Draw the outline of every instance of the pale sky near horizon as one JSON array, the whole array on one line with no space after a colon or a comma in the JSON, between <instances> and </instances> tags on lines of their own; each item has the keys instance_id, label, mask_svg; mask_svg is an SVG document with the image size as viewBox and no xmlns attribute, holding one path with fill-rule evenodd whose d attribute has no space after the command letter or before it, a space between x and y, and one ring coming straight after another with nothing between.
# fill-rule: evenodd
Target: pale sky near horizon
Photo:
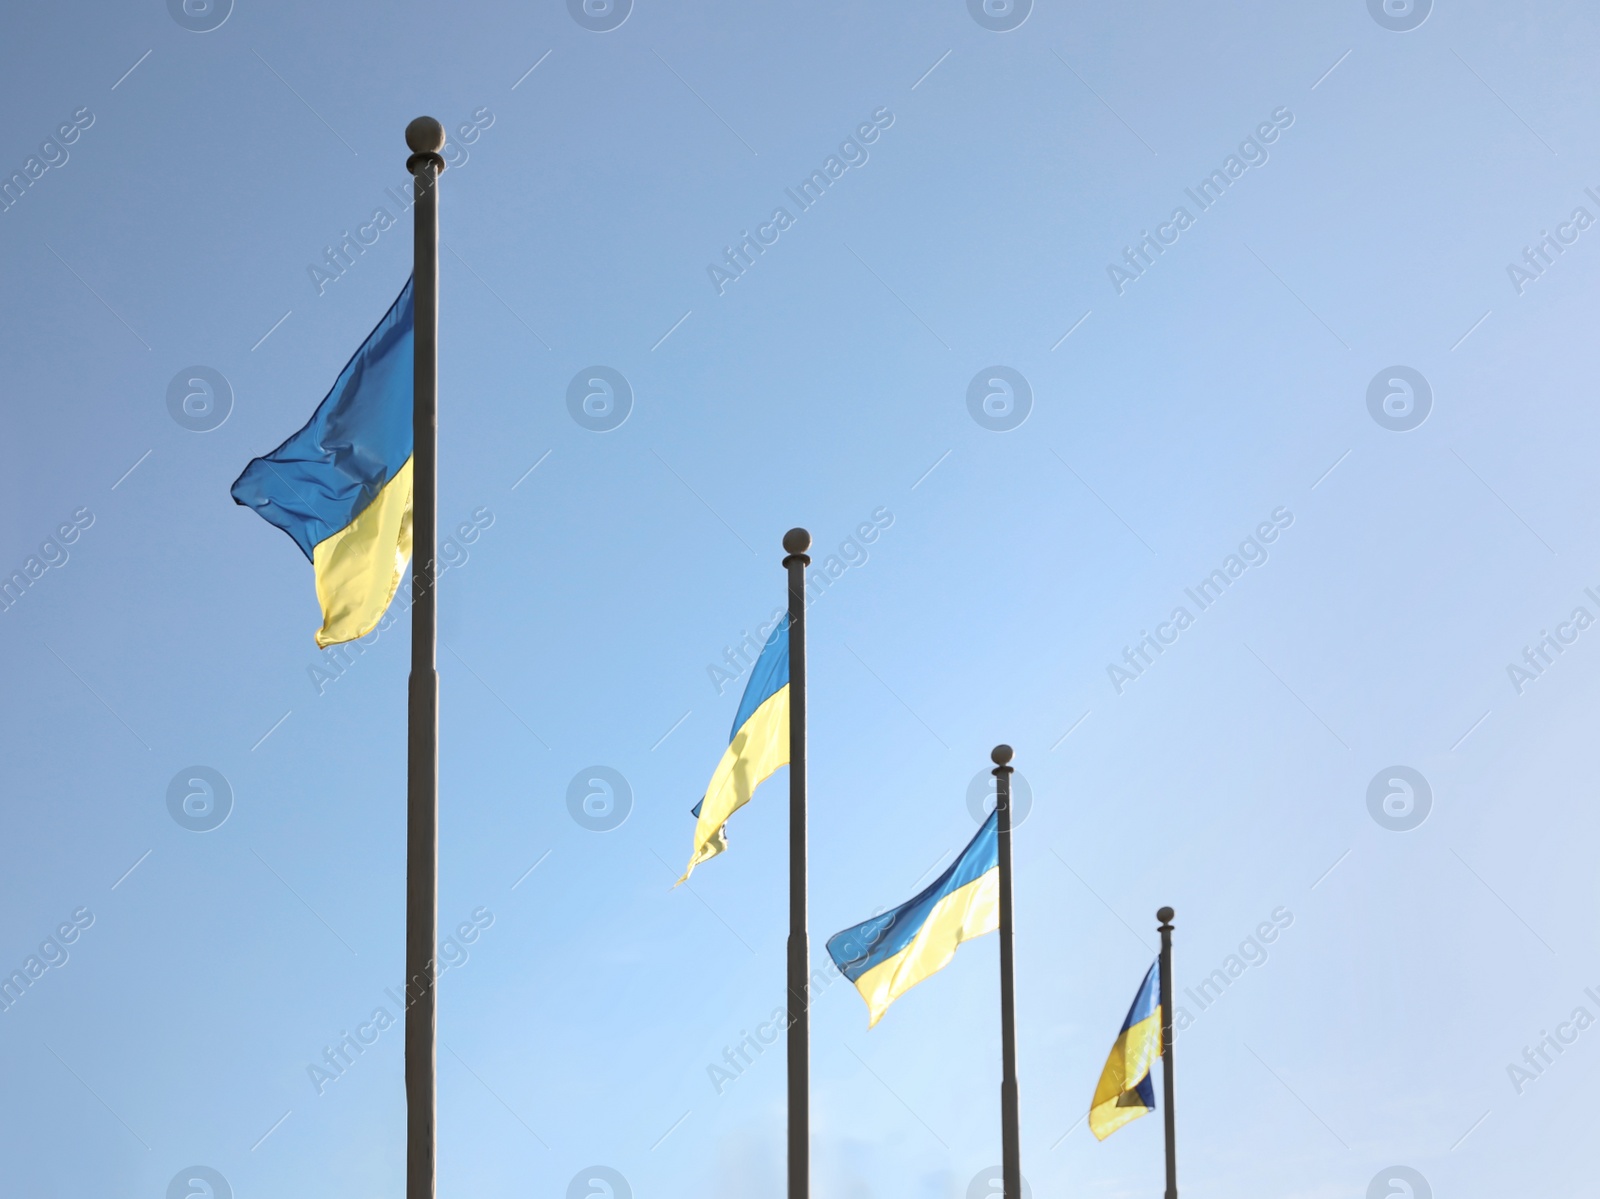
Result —
<instances>
[{"instance_id":1,"label":"pale sky near horizon","mask_svg":"<svg viewBox=\"0 0 1600 1199\"><path fill-rule=\"evenodd\" d=\"M865 1004L826 964L826 937L914 894L974 833L993 744L1010 742L1032 805L1015 838L1023 1170L1036 1197L1162 1193L1160 1117L1096 1142L1081 1122L1104 1058L1156 948L1155 909L1176 907L1179 1168L1186 1199L1581 1194L1594 1170L1588 1112L1600 1061L1592 715L1600 690L1595 304L1600 301L1599 11L1575 2L1321 0L1304 5L711 4L375 6L149 1L19 8L0 58L0 339L13 383L0 471L6 835L0 846L0 976L36 974L0 1014L0 1192L26 1197L399 1197L403 1192L402 1036L373 1019L403 978L406 621L343 659L318 652L312 569L288 538L228 498L238 471L300 427L410 271L404 125L429 112L453 132L442 188L440 528L456 537L441 586L441 927L458 931L440 987L440 1195L746 1199L783 1193L784 1075L781 1041L728 1080L715 1069L784 1002L786 771L733 820L728 851L672 890L741 692L713 669L783 603L782 532L804 524L837 576L810 609L811 955L825 978L813 1014L813 1193L820 1199L980 1199L999 1155L997 939L972 942L868 1031ZM610 379L621 421L573 412L592 377ZM609 779L616 818L578 818L589 778ZM330 1081L318 1065L362 1027L377 1036ZM182 806L196 777L221 803Z\"/></svg>"}]
</instances>

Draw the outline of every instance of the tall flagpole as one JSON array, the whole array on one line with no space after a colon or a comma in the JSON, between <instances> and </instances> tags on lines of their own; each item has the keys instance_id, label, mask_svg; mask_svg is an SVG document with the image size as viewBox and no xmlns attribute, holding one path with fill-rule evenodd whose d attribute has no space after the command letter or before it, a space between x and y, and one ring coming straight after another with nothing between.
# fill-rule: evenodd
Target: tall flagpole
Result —
<instances>
[{"instance_id":1,"label":"tall flagpole","mask_svg":"<svg viewBox=\"0 0 1600 1199\"><path fill-rule=\"evenodd\" d=\"M1172 964L1171 947L1172 921L1175 914L1173 908L1165 906L1158 910L1160 941L1159 971L1161 1015L1161 1050L1163 1061L1163 1082L1166 1180L1165 1199L1178 1199L1175 1154L1175 1121L1172 1026Z\"/></svg>"},{"instance_id":2,"label":"tall flagpole","mask_svg":"<svg viewBox=\"0 0 1600 1199\"><path fill-rule=\"evenodd\" d=\"M412 153L406 165L414 178L414 308L412 653L408 700L408 750L405 1067L407 1106L406 1199L435 1199L436 1022L434 946L437 942L438 693L434 562L436 545L438 256L438 178L445 165L440 153L446 140L442 125L431 117L418 117L408 125L405 136Z\"/></svg>"},{"instance_id":3,"label":"tall flagpole","mask_svg":"<svg viewBox=\"0 0 1600 1199\"><path fill-rule=\"evenodd\" d=\"M805 568L809 565L810 534L803 528L793 528L783 536L784 564L787 571L790 690L790 833L790 928L787 946L788 1031L787 1042L788 1104L788 1199L809 1199L809 1023L808 1000L809 964L807 915L806 706Z\"/></svg>"},{"instance_id":4,"label":"tall flagpole","mask_svg":"<svg viewBox=\"0 0 1600 1199\"><path fill-rule=\"evenodd\" d=\"M991 757L995 765L998 856L999 892L1000 990L1002 1047L1001 1117L1002 1135L1002 1171L1004 1199L1023 1199L1020 1160L1019 1098L1016 1064L1013 933L1014 927L1011 838L1012 824L1010 776L1013 749L1002 743L993 749Z\"/></svg>"}]
</instances>

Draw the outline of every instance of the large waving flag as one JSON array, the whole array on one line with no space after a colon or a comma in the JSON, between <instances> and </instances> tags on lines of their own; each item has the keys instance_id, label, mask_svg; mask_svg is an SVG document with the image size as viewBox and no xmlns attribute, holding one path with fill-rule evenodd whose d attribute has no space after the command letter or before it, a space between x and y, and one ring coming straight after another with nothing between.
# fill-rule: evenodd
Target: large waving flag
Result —
<instances>
[{"instance_id":1,"label":"large waving flag","mask_svg":"<svg viewBox=\"0 0 1600 1199\"><path fill-rule=\"evenodd\" d=\"M324 623L314 637L320 647L361 638L376 626L396 592L412 552L413 283L409 278L399 297L346 366L307 424L274 451L249 463L230 490L235 500L286 532L312 562Z\"/></svg>"},{"instance_id":2,"label":"large waving flag","mask_svg":"<svg viewBox=\"0 0 1600 1199\"><path fill-rule=\"evenodd\" d=\"M836 934L827 941L827 950L841 973L854 984L869 1006L871 1028L896 998L949 963L959 944L999 928L999 898L997 813L992 811L968 846L931 885L905 904Z\"/></svg>"},{"instance_id":3,"label":"large waving flag","mask_svg":"<svg viewBox=\"0 0 1600 1199\"><path fill-rule=\"evenodd\" d=\"M734 721L730 742L700 803L692 811L697 818L693 854L680 883L688 878L696 866L726 849L725 823L732 813L749 801L758 785L789 760L790 691L789 646L789 622L786 617L771 633L756 661Z\"/></svg>"},{"instance_id":4,"label":"large waving flag","mask_svg":"<svg viewBox=\"0 0 1600 1199\"><path fill-rule=\"evenodd\" d=\"M1161 1055L1161 1010L1158 987L1158 962L1150 967L1129 1010L1107 1060L1095 1091L1088 1118L1089 1129L1102 1141L1120 1127L1156 1109L1151 1073L1154 1063Z\"/></svg>"}]
</instances>

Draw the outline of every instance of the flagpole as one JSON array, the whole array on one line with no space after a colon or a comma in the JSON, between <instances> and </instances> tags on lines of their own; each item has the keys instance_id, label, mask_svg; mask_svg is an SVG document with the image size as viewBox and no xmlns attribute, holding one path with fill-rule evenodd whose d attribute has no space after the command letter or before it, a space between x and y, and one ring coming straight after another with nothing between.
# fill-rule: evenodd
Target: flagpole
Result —
<instances>
[{"instance_id":1,"label":"flagpole","mask_svg":"<svg viewBox=\"0 0 1600 1199\"><path fill-rule=\"evenodd\" d=\"M414 179L414 307L412 656L408 690L408 735L405 1070L407 1118L406 1199L434 1199L436 1172L435 1139L436 1087L436 967L433 954L437 938L438 691L434 575L436 540L438 256L438 177L445 165L441 156L446 134L437 119L423 116L411 121L404 136L412 153L406 165Z\"/></svg>"},{"instance_id":2,"label":"flagpole","mask_svg":"<svg viewBox=\"0 0 1600 1199\"><path fill-rule=\"evenodd\" d=\"M783 536L788 589L788 622L790 685L790 833L790 927L787 948L788 1035L787 1040L788 1103L788 1199L809 1199L809 1052L807 887L805 569L812 561L806 552L812 543L808 530L794 527Z\"/></svg>"},{"instance_id":3,"label":"flagpole","mask_svg":"<svg viewBox=\"0 0 1600 1199\"><path fill-rule=\"evenodd\" d=\"M1002 743L994 748L991 755L995 768L999 889L1000 991L1002 1047L1001 1115L1002 1137L1002 1171L1004 1199L1022 1199L1023 1194L1020 1162L1019 1097L1016 1064L1013 939L1014 917L1011 840L1012 825L1010 777L1013 749Z\"/></svg>"},{"instance_id":4,"label":"flagpole","mask_svg":"<svg viewBox=\"0 0 1600 1199\"><path fill-rule=\"evenodd\" d=\"M1175 1154L1175 1122L1172 1023L1172 964L1171 947L1172 921L1175 914L1172 907L1164 906L1158 910L1160 941L1159 971L1161 1015L1161 1044L1163 1063L1163 1082L1166 1180L1165 1199L1178 1199Z\"/></svg>"}]
</instances>

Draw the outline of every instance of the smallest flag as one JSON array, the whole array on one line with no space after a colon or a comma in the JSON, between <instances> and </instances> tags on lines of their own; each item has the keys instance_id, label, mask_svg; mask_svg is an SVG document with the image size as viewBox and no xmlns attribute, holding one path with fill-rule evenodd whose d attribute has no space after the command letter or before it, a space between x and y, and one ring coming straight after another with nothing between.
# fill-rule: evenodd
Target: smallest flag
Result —
<instances>
[{"instance_id":1,"label":"smallest flag","mask_svg":"<svg viewBox=\"0 0 1600 1199\"><path fill-rule=\"evenodd\" d=\"M1161 1008L1159 1000L1158 962L1149 968L1109 1055L1096 1088L1088 1117L1089 1130L1100 1140L1135 1119L1156 1109L1151 1072L1154 1062L1161 1054Z\"/></svg>"}]
</instances>

